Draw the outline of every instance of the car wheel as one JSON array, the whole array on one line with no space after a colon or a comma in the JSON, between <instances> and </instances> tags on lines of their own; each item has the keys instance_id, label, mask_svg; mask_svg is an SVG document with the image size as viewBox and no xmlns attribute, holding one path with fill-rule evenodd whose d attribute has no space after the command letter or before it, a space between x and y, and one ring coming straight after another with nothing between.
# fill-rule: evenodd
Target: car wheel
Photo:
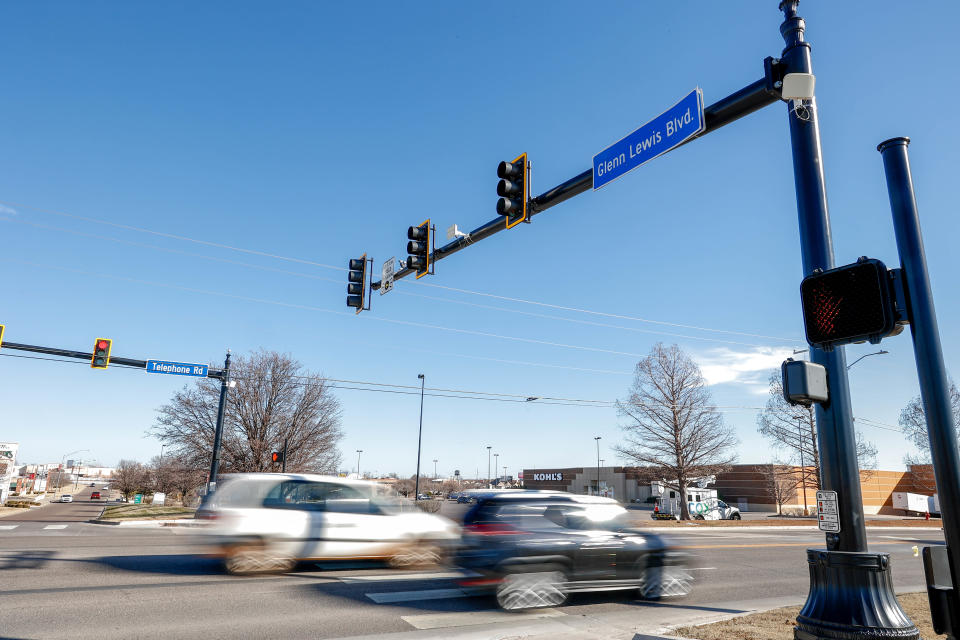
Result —
<instances>
[{"instance_id":1,"label":"car wheel","mask_svg":"<svg viewBox=\"0 0 960 640\"><path fill-rule=\"evenodd\" d=\"M249 543L251 544L234 545L227 550L224 562L225 567L228 572L235 575L249 575L263 573L280 573L290 571L295 563L295 559L275 556L267 552L265 546L261 543Z\"/></svg>"},{"instance_id":2,"label":"car wheel","mask_svg":"<svg viewBox=\"0 0 960 640\"><path fill-rule=\"evenodd\" d=\"M566 583L566 576L563 571L556 568L546 567L539 569L532 567L523 567L506 574L497 589L496 596L499 606L505 610L513 611L534 608L558 606L564 603L567 598Z\"/></svg>"},{"instance_id":3,"label":"car wheel","mask_svg":"<svg viewBox=\"0 0 960 640\"><path fill-rule=\"evenodd\" d=\"M388 564L392 567L397 568L403 568L430 565L439 564L443 558L439 548L435 546L415 543L404 547L389 558Z\"/></svg>"},{"instance_id":4,"label":"car wheel","mask_svg":"<svg viewBox=\"0 0 960 640\"><path fill-rule=\"evenodd\" d=\"M700 514L696 514L694 518L696 520L704 520L704 516Z\"/></svg>"},{"instance_id":5,"label":"car wheel","mask_svg":"<svg viewBox=\"0 0 960 640\"><path fill-rule=\"evenodd\" d=\"M733 520L741 520L741 515L738 513L734 513L736 514L732 514L730 519Z\"/></svg>"},{"instance_id":6,"label":"car wheel","mask_svg":"<svg viewBox=\"0 0 960 640\"><path fill-rule=\"evenodd\" d=\"M665 597L677 597L686 595L690 592L692 579L688 572L681 566L664 566L659 558L650 558L638 560L638 594L642 599L651 600L658 600Z\"/></svg>"}]
</instances>

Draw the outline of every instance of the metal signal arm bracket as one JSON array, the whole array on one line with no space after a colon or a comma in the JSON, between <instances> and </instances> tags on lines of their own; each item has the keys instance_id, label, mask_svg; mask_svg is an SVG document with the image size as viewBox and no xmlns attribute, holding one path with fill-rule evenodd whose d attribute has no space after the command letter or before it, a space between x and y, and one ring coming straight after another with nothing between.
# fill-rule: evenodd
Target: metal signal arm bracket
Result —
<instances>
[{"instance_id":1,"label":"metal signal arm bracket","mask_svg":"<svg viewBox=\"0 0 960 640\"><path fill-rule=\"evenodd\" d=\"M905 280L902 268L888 270L888 273L891 298L894 304L894 311L897 328L890 335L897 335L903 331L906 325L910 324L907 286Z\"/></svg>"}]
</instances>

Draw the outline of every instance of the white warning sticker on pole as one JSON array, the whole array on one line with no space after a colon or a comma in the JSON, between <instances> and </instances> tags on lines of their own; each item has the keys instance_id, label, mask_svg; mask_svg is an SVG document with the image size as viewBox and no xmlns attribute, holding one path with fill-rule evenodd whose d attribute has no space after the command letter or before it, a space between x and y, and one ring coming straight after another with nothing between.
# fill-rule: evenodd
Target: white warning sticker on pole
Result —
<instances>
[{"instance_id":1,"label":"white warning sticker on pole","mask_svg":"<svg viewBox=\"0 0 960 640\"><path fill-rule=\"evenodd\" d=\"M840 532L839 514L837 493L834 491L817 491L816 495L817 499L817 503L818 525L820 530L828 532Z\"/></svg>"}]
</instances>

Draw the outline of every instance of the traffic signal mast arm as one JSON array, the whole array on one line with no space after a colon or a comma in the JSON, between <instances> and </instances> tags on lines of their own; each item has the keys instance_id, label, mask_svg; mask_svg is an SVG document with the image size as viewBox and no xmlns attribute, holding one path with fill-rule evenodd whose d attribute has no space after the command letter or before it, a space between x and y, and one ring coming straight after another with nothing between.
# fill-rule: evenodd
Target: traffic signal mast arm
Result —
<instances>
[{"instance_id":1,"label":"traffic signal mast arm","mask_svg":"<svg viewBox=\"0 0 960 640\"><path fill-rule=\"evenodd\" d=\"M700 137L704 135L781 99L779 88L782 72L777 61L768 57L764 62L765 73L764 77L736 92L704 108L705 128ZM591 168L528 201L527 219L586 191L593 188L593 172ZM449 256L470 245L505 229L503 215L499 216L475 229L465 236L458 237L445 245L436 249L430 256L431 263ZM397 280L416 273L415 269L405 268L396 272L392 278ZM371 284L372 290L378 290L382 284L378 279Z\"/></svg>"},{"instance_id":2,"label":"traffic signal mast arm","mask_svg":"<svg viewBox=\"0 0 960 640\"><path fill-rule=\"evenodd\" d=\"M31 345L4 341L0 349L6 350L10 349L37 353L81 360L90 361L93 356L93 352L82 352L50 347ZM147 361L143 360L120 357L111 355L109 359L109 364L127 366L142 369L146 369ZM206 377L218 379L222 377L223 370L210 367Z\"/></svg>"}]
</instances>

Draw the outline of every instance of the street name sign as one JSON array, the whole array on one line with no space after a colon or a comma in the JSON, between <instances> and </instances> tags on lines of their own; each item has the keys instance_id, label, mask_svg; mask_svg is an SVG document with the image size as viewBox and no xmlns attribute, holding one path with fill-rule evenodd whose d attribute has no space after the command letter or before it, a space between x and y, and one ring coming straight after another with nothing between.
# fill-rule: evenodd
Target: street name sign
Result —
<instances>
[{"instance_id":1,"label":"street name sign","mask_svg":"<svg viewBox=\"0 0 960 640\"><path fill-rule=\"evenodd\" d=\"M817 491L816 495L817 500L818 525L820 530L828 532L840 532L840 527L838 509L838 500L836 491Z\"/></svg>"},{"instance_id":2,"label":"street name sign","mask_svg":"<svg viewBox=\"0 0 960 640\"><path fill-rule=\"evenodd\" d=\"M593 188L596 190L652 159L669 151L704 131L705 123L702 91L698 88L690 92L675 105L663 113L597 154L593 158Z\"/></svg>"},{"instance_id":3,"label":"street name sign","mask_svg":"<svg viewBox=\"0 0 960 640\"><path fill-rule=\"evenodd\" d=\"M206 377L208 373L208 365L202 364L171 362L166 361L148 360L145 369L147 373L152 373L189 376Z\"/></svg>"}]
</instances>

